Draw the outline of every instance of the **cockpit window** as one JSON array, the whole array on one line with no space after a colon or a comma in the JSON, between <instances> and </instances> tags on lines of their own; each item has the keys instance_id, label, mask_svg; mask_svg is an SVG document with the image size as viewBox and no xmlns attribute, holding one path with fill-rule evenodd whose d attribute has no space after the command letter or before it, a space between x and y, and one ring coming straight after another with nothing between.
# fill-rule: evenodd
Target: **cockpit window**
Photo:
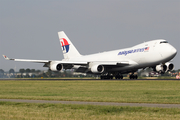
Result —
<instances>
[{"instance_id":1,"label":"cockpit window","mask_svg":"<svg viewBox=\"0 0 180 120\"><path fill-rule=\"evenodd\" d=\"M163 43L169 43L166 41L161 41L160 44Z\"/></svg>"}]
</instances>

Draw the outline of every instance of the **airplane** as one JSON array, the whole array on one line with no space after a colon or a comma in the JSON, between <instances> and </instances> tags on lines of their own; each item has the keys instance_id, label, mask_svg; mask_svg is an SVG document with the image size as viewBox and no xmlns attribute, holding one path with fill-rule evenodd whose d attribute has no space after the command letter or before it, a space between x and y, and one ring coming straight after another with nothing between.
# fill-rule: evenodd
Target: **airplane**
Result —
<instances>
[{"instance_id":1,"label":"airplane","mask_svg":"<svg viewBox=\"0 0 180 120\"><path fill-rule=\"evenodd\" d=\"M127 74L130 73L132 74L128 77L131 79L136 79L138 78L137 74L133 74L139 70L137 69L153 68L153 70L160 73L164 73L168 71L170 71L174 69L174 64L169 62L171 60L176 56L177 52L177 50L165 40L163 39L159 39L146 42L139 44L129 48L121 49L105 52L87 55L81 55L78 51L64 32L65 31L61 31L59 32L58 33L59 39L63 54L64 58L60 61L42 60L17 59L11 59L4 55L2 56L7 60L20 61L29 62L40 63L44 63L43 67L47 67L52 71L60 71L68 69L74 69L76 73L77 72L88 73L98 75L100 75L100 79L113 79L114 76L116 80L117 79L123 79L123 74Z\"/></svg>"}]
</instances>

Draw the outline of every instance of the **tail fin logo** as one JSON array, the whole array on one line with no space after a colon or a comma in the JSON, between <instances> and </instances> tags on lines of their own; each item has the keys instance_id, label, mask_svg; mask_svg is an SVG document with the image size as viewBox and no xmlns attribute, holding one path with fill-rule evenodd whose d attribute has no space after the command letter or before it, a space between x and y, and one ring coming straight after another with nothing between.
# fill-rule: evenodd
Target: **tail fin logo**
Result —
<instances>
[{"instance_id":1,"label":"tail fin logo","mask_svg":"<svg viewBox=\"0 0 180 120\"><path fill-rule=\"evenodd\" d=\"M67 54L69 50L69 45L70 45L66 39L64 38L60 38L60 40L63 51L66 51Z\"/></svg>"}]
</instances>

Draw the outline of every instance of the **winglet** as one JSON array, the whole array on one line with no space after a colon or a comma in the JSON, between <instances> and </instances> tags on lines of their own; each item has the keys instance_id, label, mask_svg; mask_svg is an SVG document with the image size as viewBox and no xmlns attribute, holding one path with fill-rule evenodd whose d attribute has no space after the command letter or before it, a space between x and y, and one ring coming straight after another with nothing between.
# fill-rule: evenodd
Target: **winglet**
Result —
<instances>
[{"instance_id":1,"label":"winglet","mask_svg":"<svg viewBox=\"0 0 180 120\"><path fill-rule=\"evenodd\" d=\"M9 60L11 60L5 55L3 55L4 59Z\"/></svg>"}]
</instances>

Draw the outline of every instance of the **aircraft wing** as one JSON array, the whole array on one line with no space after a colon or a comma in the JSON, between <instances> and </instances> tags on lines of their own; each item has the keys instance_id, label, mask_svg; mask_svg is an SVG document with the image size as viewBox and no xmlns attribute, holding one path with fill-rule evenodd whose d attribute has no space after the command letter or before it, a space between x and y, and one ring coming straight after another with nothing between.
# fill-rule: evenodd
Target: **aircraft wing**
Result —
<instances>
[{"instance_id":1,"label":"aircraft wing","mask_svg":"<svg viewBox=\"0 0 180 120\"><path fill-rule=\"evenodd\" d=\"M20 61L29 62L42 63L48 63L50 61L46 60L37 60L23 59L17 59L9 58L5 55L2 56L7 60Z\"/></svg>"},{"instance_id":2,"label":"aircraft wing","mask_svg":"<svg viewBox=\"0 0 180 120\"><path fill-rule=\"evenodd\" d=\"M38 60L24 59L18 59L10 58L5 55L2 56L7 60L19 61L24 62L28 62L41 63L48 63L53 62L57 63L68 64L81 65L87 65L88 63L89 62L84 62L70 61L58 61L44 60Z\"/></svg>"},{"instance_id":3,"label":"aircraft wing","mask_svg":"<svg viewBox=\"0 0 180 120\"><path fill-rule=\"evenodd\" d=\"M87 67L91 64L102 65L107 67L111 67L115 66L120 67L128 66L129 65L129 61L117 61L119 62L115 61L96 61L98 62L91 61L93 62L89 61L64 61L66 60L59 61L43 60L39 60L23 59L19 59L9 58L5 55L2 56L7 60L19 61L28 62L40 63L44 63L44 66L42 67L47 67L51 68L53 65L57 66L59 64L63 65L63 68L66 69L70 69L75 65L79 66L77 70L78 71L84 72L89 68Z\"/></svg>"},{"instance_id":4,"label":"aircraft wing","mask_svg":"<svg viewBox=\"0 0 180 120\"><path fill-rule=\"evenodd\" d=\"M114 66L118 65L119 66L124 66L129 65L129 61L119 61L121 62L113 61L106 61L108 62L103 61L100 61L96 62L96 63L107 66L109 65ZM52 61L50 60L38 60L24 59L18 59L10 58L5 55L2 56L7 60L20 61L28 62L43 63L48 63ZM54 61L57 63L67 64L82 65L86 65L90 63L91 62L86 61L88 62L84 61L86 62L82 61Z\"/></svg>"}]
</instances>

